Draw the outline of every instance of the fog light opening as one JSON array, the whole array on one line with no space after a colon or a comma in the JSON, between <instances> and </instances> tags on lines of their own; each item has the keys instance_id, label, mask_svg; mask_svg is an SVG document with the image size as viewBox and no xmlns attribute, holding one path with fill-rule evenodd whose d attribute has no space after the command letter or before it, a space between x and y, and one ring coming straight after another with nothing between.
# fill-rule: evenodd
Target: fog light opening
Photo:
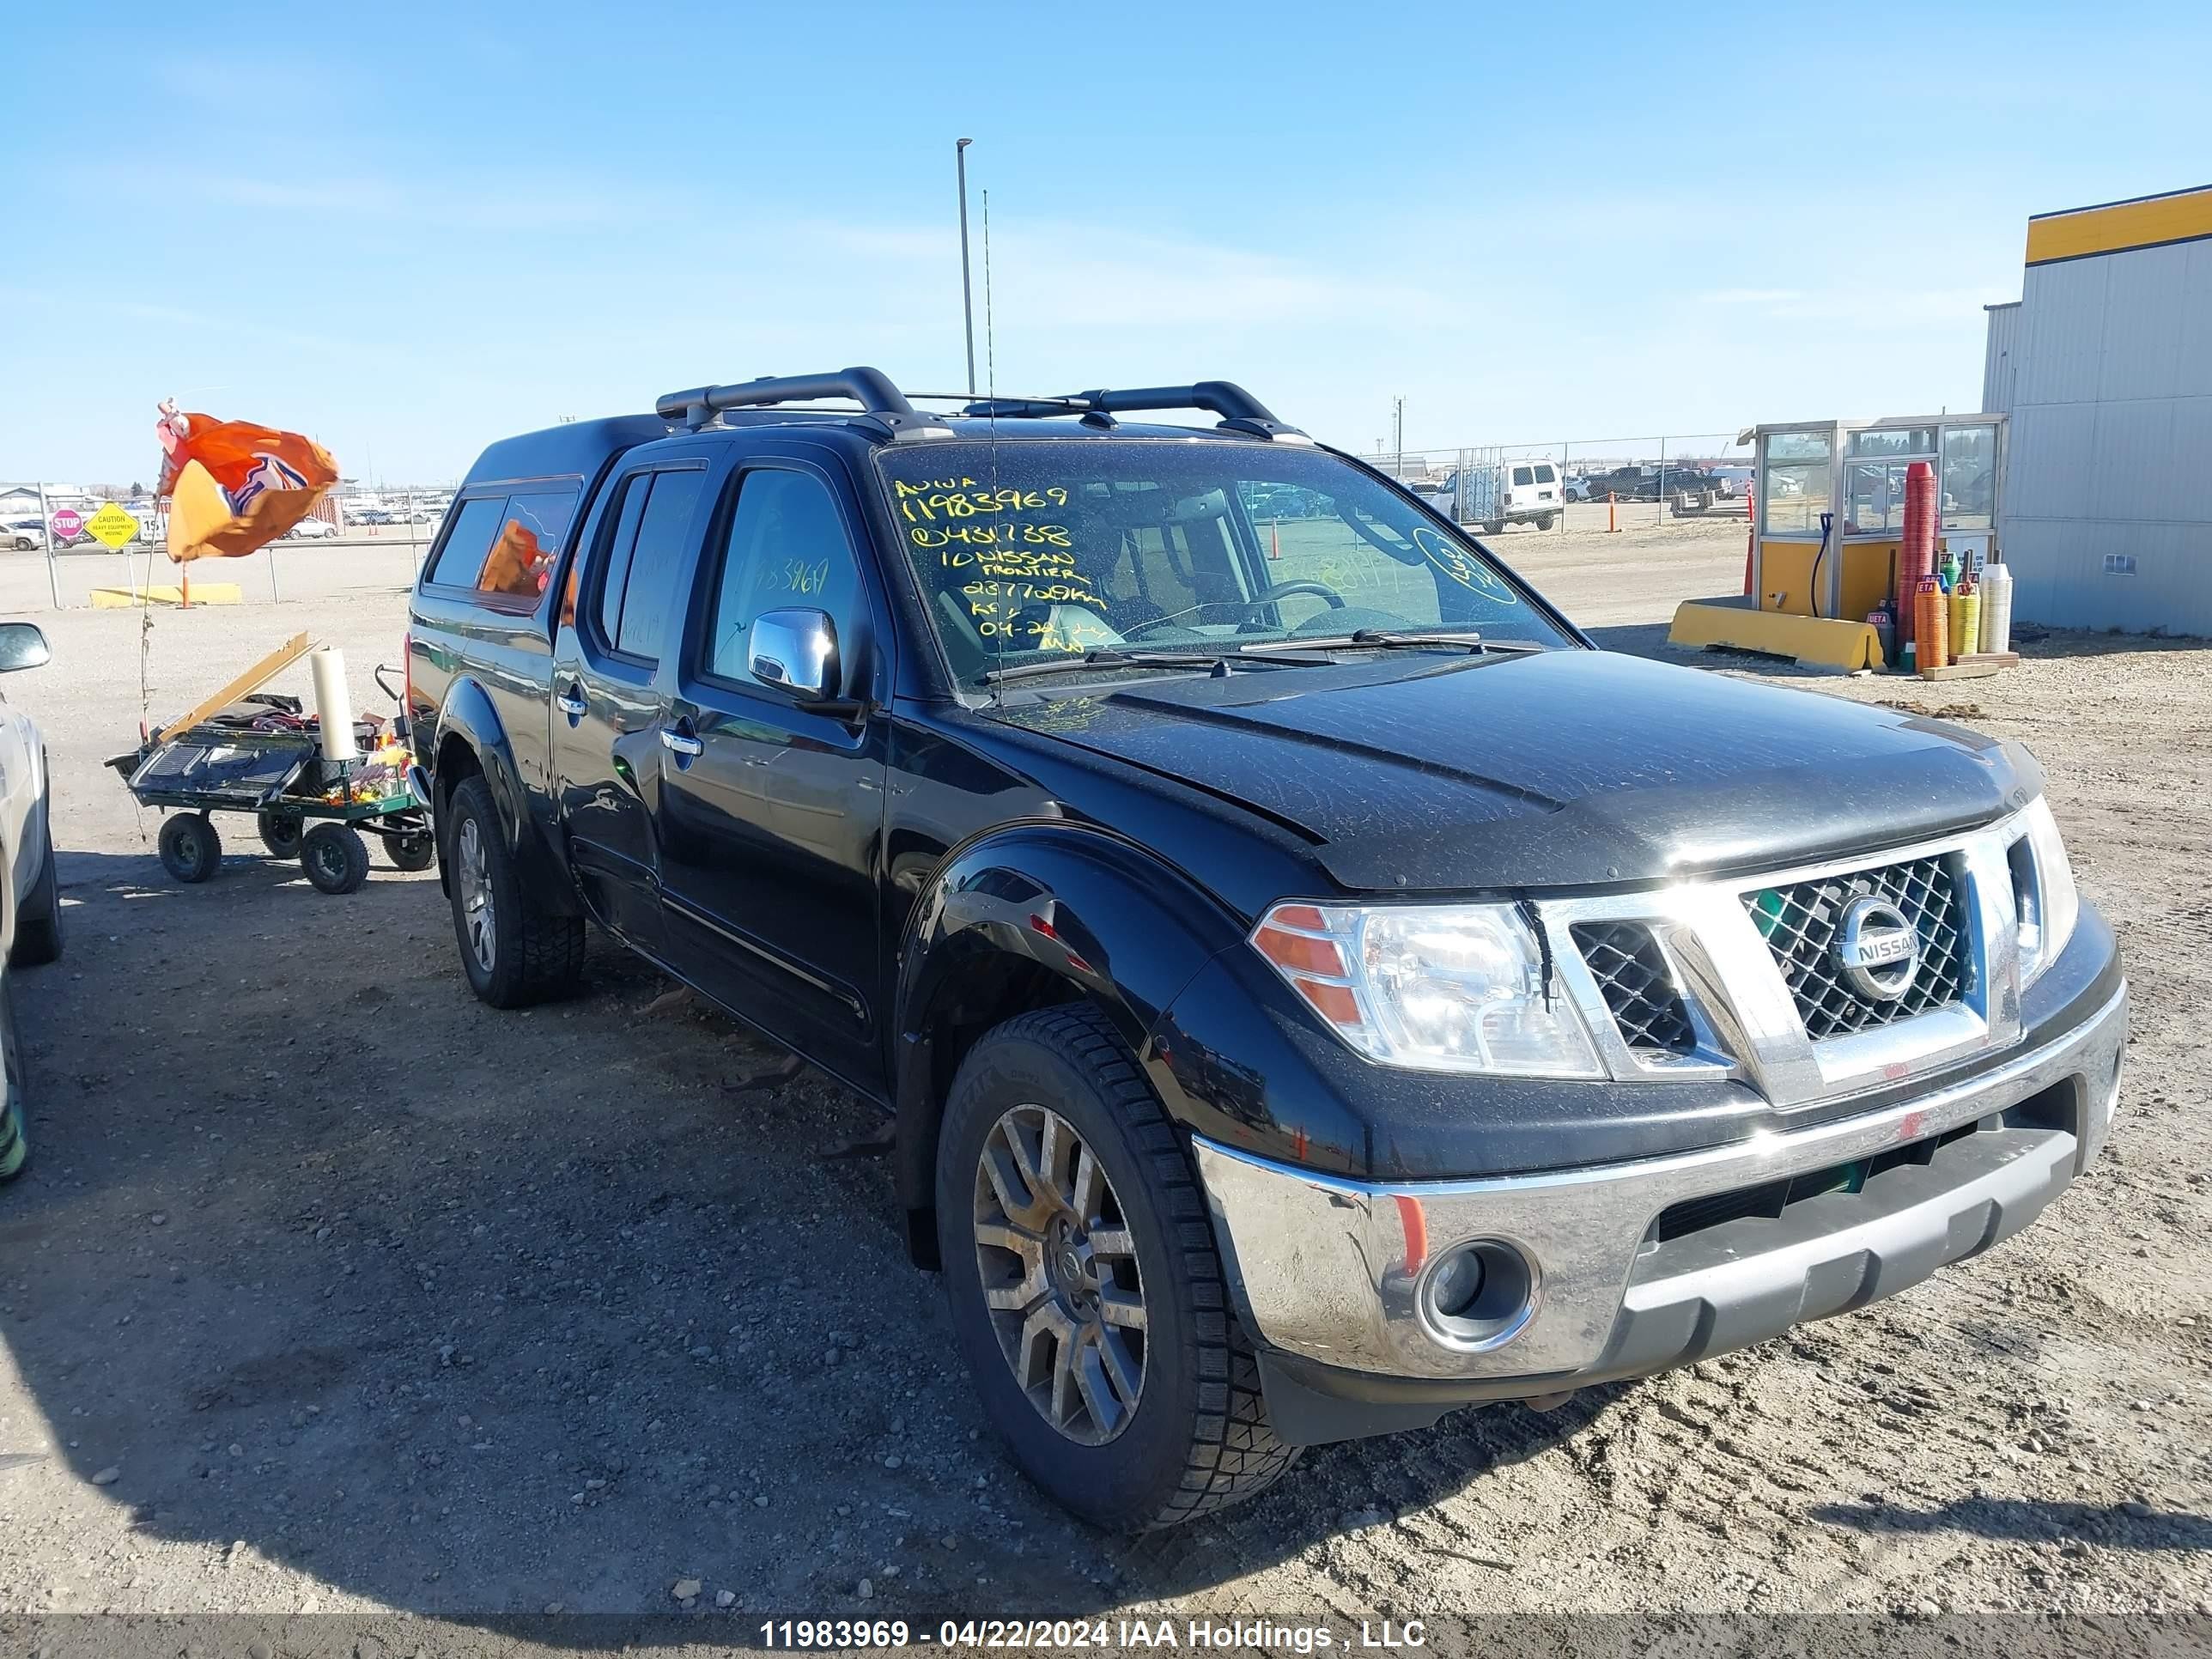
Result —
<instances>
[{"instance_id":1,"label":"fog light opening","mask_svg":"<svg viewBox=\"0 0 2212 1659\"><path fill-rule=\"evenodd\" d=\"M1518 1249L1498 1239L1478 1239L1458 1244L1437 1255L1420 1285L1419 1303L1423 1320L1436 1337L1448 1346L1466 1351L1497 1348L1516 1336L1533 1314L1536 1296L1536 1272Z\"/></svg>"}]
</instances>

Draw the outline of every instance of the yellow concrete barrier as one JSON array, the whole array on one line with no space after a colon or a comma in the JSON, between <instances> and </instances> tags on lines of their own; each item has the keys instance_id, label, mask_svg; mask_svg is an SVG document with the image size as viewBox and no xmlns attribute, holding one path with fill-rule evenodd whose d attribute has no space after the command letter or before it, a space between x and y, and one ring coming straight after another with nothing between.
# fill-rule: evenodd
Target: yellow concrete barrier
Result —
<instances>
[{"instance_id":1,"label":"yellow concrete barrier","mask_svg":"<svg viewBox=\"0 0 2212 1659\"><path fill-rule=\"evenodd\" d=\"M99 587L91 590L91 603L94 608L129 608L149 603L172 605L180 605L183 597L177 584L157 584L149 587L136 583L127 586ZM189 602L195 607L204 605L236 605L242 602L241 586L230 582L196 582L192 586Z\"/></svg>"},{"instance_id":2,"label":"yellow concrete barrier","mask_svg":"<svg viewBox=\"0 0 2212 1659\"><path fill-rule=\"evenodd\" d=\"M1671 644L1686 647L1724 646L1850 671L1885 667L1878 631L1866 622L1822 618L1759 609L1750 598L1730 596L1715 599L1685 601L1679 605L1668 636Z\"/></svg>"}]
</instances>

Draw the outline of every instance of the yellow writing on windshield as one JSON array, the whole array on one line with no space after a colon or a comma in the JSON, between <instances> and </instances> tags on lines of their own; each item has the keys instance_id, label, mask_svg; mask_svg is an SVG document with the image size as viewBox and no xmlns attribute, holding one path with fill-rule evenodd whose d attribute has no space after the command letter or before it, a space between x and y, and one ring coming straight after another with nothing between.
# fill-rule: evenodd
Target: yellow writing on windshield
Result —
<instances>
[{"instance_id":1,"label":"yellow writing on windshield","mask_svg":"<svg viewBox=\"0 0 2212 1659\"><path fill-rule=\"evenodd\" d=\"M1072 540L1068 528L1063 525L1006 523L983 526L916 526L908 533L915 545L927 549L939 549L956 544L971 547L1013 549L1024 545L1032 548L1072 549Z\"/></svg>"},{"instance_id":2,"label":"yellow writing on windshield","mask_svg":"<svg viewBox=\"0 0 2212 1659\"><path fill-rule=\"evenodd\" d=\"M1518 603L1513 590L1479 560L1431 528L1418 526L1411 532L1414 544L1431 563L1462 586L1494 603L1506 605Z\"/></svg>"},{"instance_id":3,"label":"yellow writing on windshield","mask_svg":"<svg viewBox=\"0 0 2212 1659\"><path fill-rule=\"evenodd\" d=\"M895 480L895 496L902 516L909 523L925 523L944 519L963 519L983 515L1065 507L1071 497L1066 487L1053 485L1036 489L975 488L973 480L963 478L958 480L929 481L915 487Z\"/></svg>"}]
</instances>

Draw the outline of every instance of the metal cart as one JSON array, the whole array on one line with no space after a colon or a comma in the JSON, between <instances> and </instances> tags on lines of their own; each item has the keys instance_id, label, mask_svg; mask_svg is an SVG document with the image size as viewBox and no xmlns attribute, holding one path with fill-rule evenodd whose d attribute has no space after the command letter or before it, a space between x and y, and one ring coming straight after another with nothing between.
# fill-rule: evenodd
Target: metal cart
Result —
<instances>
[{"instance_id":1,"label":"metal cart","mask_svg":"<svg viewBox=\"0 0 2212 1659\"><path fill-rule=\"evenodd\" d=\"M363 884L370 866L365 838L377 837L393 867L409 872L428 868L435 857L428 812L401 777L388 790L363 798L361 780L369 769L364 759L334 761L324 757L319 732L298 727L301 710L296 699L264 694L246 697L182 732L164 732L132 752L109 760L140 805L170 810L159 834L158 850L164 869L182 884L206 881L217 871L222 842L211 819L216 811L253 814L263 845L276 858L297 860L311 884L325 893L349 893ZM377 726L364 721L356 733L374 743ZM388 692L384 667L375 676Z\"/></svg>"}]
</instances>

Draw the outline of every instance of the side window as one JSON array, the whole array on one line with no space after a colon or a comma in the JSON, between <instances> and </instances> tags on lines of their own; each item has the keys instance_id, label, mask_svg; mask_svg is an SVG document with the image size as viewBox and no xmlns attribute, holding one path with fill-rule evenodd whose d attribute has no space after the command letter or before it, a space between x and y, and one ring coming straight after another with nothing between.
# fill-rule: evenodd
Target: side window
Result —
<instances>
[{"instance_id":1,"label":"side window","mask_svg":"<svg viewBox=\"0 0 2212 1659\"><path fill-rule=\"evenodd\" d=\"M474 587L503 519L507 504L504 495L466 500L455 511L454 522L435 562L424 579L426 584Z\"/></svg>"},{"instance_id":2,"label":"side window","mask_svg":"<svg viewBox=\"0 0 2212 1659\"><path fill-rule=\"evenodd\" d=\"M849 650L863 605L859 563L830 490L811 474L779 468L761 468L744 473L717 580L705 650L704 672L724 680L743 683L751 679L748 647L750 624L762 612L791 607L817 609L830 614L843 649Z\"/></svg>"},{"instance_id":3,"label":"side window","mask_svg":"<svg viewBox=\"0 0 2212 1659\"><path fill-rule=\"evenodd\" d=\"M650 491L653 475L648 472L634 475L623 482L621 496L607 521L611 527L605 532L601 562L603 568L597 588L598 633L601 642L611 647L618 638L624 597L639 525Z\"/></svg>"},{"instance_id":4,"label":"side window","mask_svg":"<svg viewBox=\"0 0 2212 1659\"><path fill-rule=\"evenodd\" d=\"M706 474L702 470L660 472L653 476L628 564L618 623L612 636L618 652L648 662L659 659L672 597L684 559L684 533ZM631 484L632 491L641 490L642 478Z\"/></svg>"}]
</instances>

